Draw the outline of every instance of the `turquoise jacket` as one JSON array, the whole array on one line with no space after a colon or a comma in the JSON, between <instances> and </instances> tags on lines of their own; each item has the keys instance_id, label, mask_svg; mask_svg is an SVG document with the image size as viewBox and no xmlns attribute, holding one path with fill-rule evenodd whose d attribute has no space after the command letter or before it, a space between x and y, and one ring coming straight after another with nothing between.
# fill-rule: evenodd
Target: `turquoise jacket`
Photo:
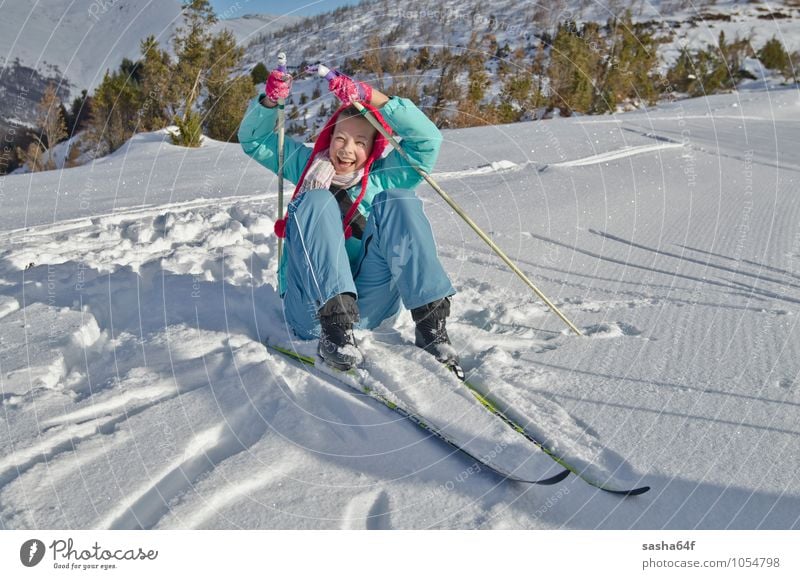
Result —
<instances>
[{"instance_id":1,"label":"turquoise jacket","mask_svg":"<svg viewBox=\"0 0 800 579\"><path fill-rule=\"evenodd\" d=\"M442 137L438 129L412 101L393 96L380 110L381 116L392 129L395 136L401 138L404 151L415 164L428 173L432 171L439 153ZM273 172L278 173L278 160L276 123L278 109L264 107L258 101L265 95L261 94L250 102L238 132L238 139L245 153ZM357 210L367 218L371 210L373 197L382 191L390 189L415 189L423 179L398 152L390 148L388 154L374 163L370 169L365 195ZM284 144L284 178L293 183L297 183L312 153L312 149L291 138L286 138ZM352 266L356 266L361 250L361 240L352 237L346 241L346 249ZM285 252L278 271L279 292L283 295L285 288ZM355 201L361 190L361 182L347 190L351 200ZM286 192L286 204L291 197L291 193Z\"/></svg>"}]
</instances>

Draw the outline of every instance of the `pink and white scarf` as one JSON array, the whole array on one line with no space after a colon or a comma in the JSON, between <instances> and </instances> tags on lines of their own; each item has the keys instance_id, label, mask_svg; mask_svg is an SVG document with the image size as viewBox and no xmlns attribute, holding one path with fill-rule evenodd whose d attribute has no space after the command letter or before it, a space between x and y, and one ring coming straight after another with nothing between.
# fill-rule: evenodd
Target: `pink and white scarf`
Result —
<instances>
[{"instance_id":1,"label":"pink and white scarf","mask_svg":"<svg viewBox=\"0 0 800 579\"><path fill-rule=\"evenodd\" d=\"M301 187L301 192L318 189L330 189L331 185L344 189L348 189L356 184L361 182L364 174L363 168L355 172L341 175L337 175L329 156L329 150L325 150L317 155L314 159L306 174Z\"/></svg>"}]
</instances>

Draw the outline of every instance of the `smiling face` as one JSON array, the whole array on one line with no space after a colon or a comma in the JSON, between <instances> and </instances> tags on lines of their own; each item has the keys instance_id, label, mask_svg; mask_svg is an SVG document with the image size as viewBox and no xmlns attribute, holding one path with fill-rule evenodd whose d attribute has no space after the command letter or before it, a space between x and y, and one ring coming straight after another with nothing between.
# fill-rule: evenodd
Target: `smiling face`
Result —
<instances>
[{"instance_id":1,"label":"smiling face","mask_svg":"<svg viewBox=\"0 0 800 579\"><path fill-rule=\"evenodd\" d=\"M359 115L339 119L336 123L329 151L330 158L336 174L341 175L355 172L364 167L369 156L377 133L367 120Z\"/></svg>"}]
</instances>

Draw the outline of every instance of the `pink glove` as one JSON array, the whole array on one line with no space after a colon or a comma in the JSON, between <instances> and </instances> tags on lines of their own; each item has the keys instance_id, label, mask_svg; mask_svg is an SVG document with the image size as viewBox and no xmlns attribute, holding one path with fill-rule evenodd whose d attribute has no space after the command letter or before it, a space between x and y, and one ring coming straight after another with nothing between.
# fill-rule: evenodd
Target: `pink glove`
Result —
<instances>
[{"instance_id":1,"label":"pink glove","mask_svg":"<svg viewBox=\"0 0 800 579\"><path fill-rule=\"evenodd\" d=\"M329 81L329 90L340 100L343 105L349 105L355 102L360 101L369 103L372 99L372 88L365 83L357 81L336 70L329 69L323 64L308 66L307 71L315 73Z\"/></svg>"},{"instance_id":2,"label":"pink glove","mask_svg":"<svg viewBox=\"0 0 800 579\"><path fill-rule=\"evenodd\" d=\"M372 88L364 82L356 81L345 75L340 74L329 81L329 90L341 101L343 105L349 105L356 101L369 103L372 98Z\"/></svg>"},{"instance_id":3,"label":"pink glove","mask_svg":"<svg viewBox=\"0 0 800 579\"><path fill-rule=\"evenodd\" d=\"M281 99L286 99L290 93L292 82L292 76L280 69L284 68L281 66L272 71L266 82L265 89L265 94L271 101L276 102Z\"/></svg>"}]
</instances>

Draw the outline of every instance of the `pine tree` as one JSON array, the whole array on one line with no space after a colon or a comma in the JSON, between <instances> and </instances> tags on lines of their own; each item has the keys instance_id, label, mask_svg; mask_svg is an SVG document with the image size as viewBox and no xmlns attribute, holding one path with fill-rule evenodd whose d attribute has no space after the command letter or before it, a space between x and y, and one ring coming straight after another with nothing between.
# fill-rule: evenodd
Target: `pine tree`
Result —
<instances>
[{"instance_id":1,"label":"pine tree","mask_svg":"<svg viewBox=\"0 0 800 579\"><path fill-rule=\"evenodd\" d=\"M687 93L693 97L708 95L724 88L728 78L727 69L717 51L699 50L694 53L684 50L667 74L668 81L676 90Z\"/></svg>"},{"instance_id":2,"label":"pine tree","mask_svg":"<svg viewBox=\"0 0 800 579\"><path fill-rule=\"evenodd\" d=\"M71 136L87 127L90 121L91 115L91 107L92 97L88 95L88 91L83 89L80 96L73 99L67 119L67 133Z\"/></svg>"},{"instance_id":3,"label":"pine tree","mask_svg":"<svg viewBox=\"0 0 800 579\"><path fill-rule=\"evenodd\" d=\"M265 83L269 75L269 72L267 68L263 63L259 62L254 67L251 71L251 75L252 81L254 85L260 85Z\"/></svg>"},{"instance_id":4,"label":"pine tree","mask_svg":"<svg viewBox=\"0 0 800 579\"><path fill-rule=\"evenodd\" d=\"M229 142L237 142L237 131L253 89L251 79L245 76L233 77L235 71L240 67L244 52L242 48L237 46L235 38L230 31L224 30L212 38L209 50L209 68L206 79L206 97L203 108L207 133L211 138Z\"/></svg>"},{"instance_id":5,"label":"pine tree","mask_svg":"<svg viewBox=\"0 0 800 579\"><path fill-rule=\"evenodd\" d=\"M139 44L142 56L141 69L143 101L139 116L141 130L152 131L166 127L170 122L178 109L180 100L179 96L174 90L174 86L172 82L173 66L172 59L167 51L161 49L155 37L150 35Z\"/></svg>"},{"instance_id":6,"label":"pine tree","mask_svg":"<svg viewBox=\"0 0 800 579\"><path fill-rule=\"evenodd\" d=\"M466 93L466 100L477 107L481 104L486 95L486 91L490 84L489 76L486 70L486 55L483 49L482 42L478 37L477 33L473 32L467 47L464 59L468 74L468 81Z\"/></svg>"},{"instance_id":7,"label":"pine tree","mask_svg":"<svg viewBox=\"0 0 800 579\"><path fill-rule=\"evenodd\" d=\"M656 43L652 36L642 27L635 25L632 21L631 11L627 10L623 17L609 22L608 49L603 42L597 46L605 52L601 76L592 109L596 112L613 111L617 104L625 100L640 101L654 105L658 95L654 79L655 68L657 64Z\"/></svg>"},{"instance_id":8,"label":"pine tree","mask_svg":"<svg viewBox=\"0 0 800 579\"><path fill-rule=\"evenodd\" d=\"M544 41L540 41L535 53L532 64L531 71L534 81L533 109L537 109L541 107L545 104L546 100L544 96L544 91L546 79L546 46Z\"/></svg>"},{"instance_id":9,"label":"pine tree","mask_svg":"<svg viewBox=\"0 0 800 579\"><path fill-rule=\"evenodd\" d=\"M714 61L714 66L710 72L708 85L717 85L722 89L734 89L740 78L740 62L741 56L740 51L735 44L728 44L723 30L719 32L717 51Z\"/></svg>"},{"instance_id":10,"label":"pine tree","mask_svg":"<svg viewBox=\"0 0 800 579\"><path fill-rule=\"evenodd\" d=\"M209 0L187 0L183 6L185 26L177 29L173 42L173 47L178 60L173 77L173 87L182 98L181 111L174 121L180 132L172 134L173 143L185 146L196 147L200 144L202 118L193 108L200 94L202 86L202 78L208 67L208 48L211 42L210 28L217 20Z\"/></svg>"},{"instance_id":11,"label":"pine tree","mask_svg":"<svg viewBox=\"0 0 800 579\"><path fill-rule=\"evenodd\" d=\"M584 113L591 112L592 106L596 98L597 86L602 74L602 68L603 40L600 34L600 26L594 22L588 22L583 25L580 35L572 41L573 53L573 60L576 65L573 81L574 92L573 101L569 107L574 111Z\"/></svg>"},{"instance_id":12,"label":"pine tree","mask_svg":"<svg viewBox=\"0 0 800 579\"><path fill-rule=\"evenodd\" d=\"M592 50L591 46L596 46L600 43L598 26L594 23L586 23L580 31L574 22L570 21L559 26L550 51L551 58L548 73L550 80L550 106L561 110L562 115L568 116L575 112L585 113L589 111L594 100L595 84L602 74L602 63L601 52Z\"/></svg>"},{"instance_id":13,"label":"pine tree","mask_svg":"<svg viewBox=\"0 0 800 579\"><path fill-rule=\"evenodd\" d=\"M759 59L766 68L780 71L787 80L793 76L791 61L789 56L782 44L777 38L773 37L757 53Z\"/></svg>"},{"instance_id":14,"label":"pine tree","mask_svg":"<svg viewBox=\"0 0 800 579\"><path fill-rule=\"evenodd\" d=\"M131 79L130 75L120 70L114 73L106 71L102 82L95 91L92 102L90 130L90 139L95 144L98 153L103 154L115 151L135 133L139 125L139 108L142 101L141 87Z\"/></svg>"},{"instance_id":15,"label":"pine tree","mask_svg":"<svg viewBox=\"0 0 800 579\"><path fill-rule=\"evenodd\" d=\"M520 121L525 115L539 106L540 102L539 94L535 85L533 68L523 49L517 49L510 56L508 60L508 71L503 79L499 103L496 108L499 118L499 122L507 123Z\"/></svg>"}]
</instances>

